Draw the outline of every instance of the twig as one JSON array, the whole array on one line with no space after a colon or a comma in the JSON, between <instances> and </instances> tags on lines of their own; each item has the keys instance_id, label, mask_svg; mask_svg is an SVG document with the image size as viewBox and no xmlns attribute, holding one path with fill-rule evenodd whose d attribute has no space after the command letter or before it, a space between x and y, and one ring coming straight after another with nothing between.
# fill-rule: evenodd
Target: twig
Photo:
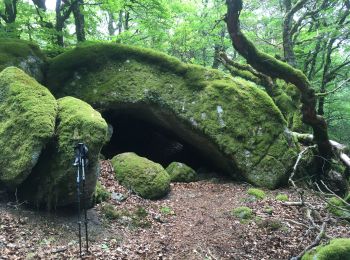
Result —
<instances>
[{"instance_id":1,"label":"twig","mask_svg":"<svg viewBox=\"0 0 350 260\"><path fill-rule=\"evenodd\" d=\"M333 192L323 181L324 180L320 180L320 181L323 185L332 195L336 197L340 200L346 205L350 207L350 204L342 198Z\"/></svg>"},{"instance_id":2,"label":"twig","mask_svg":"<svg viewBox=\"0 0 350 260\"><path fill-rule=\"evenodd\" d=\"M324 236L325 234L326 224L328 220L328 215L326 219L323 223L321 227L321 229L319 233L313 242L302 251L298 256L290 258L292 259L290 260L297 260L301 259L301 258L306 252L319 244L321 240Z\"/></svg>"}]
</instances>

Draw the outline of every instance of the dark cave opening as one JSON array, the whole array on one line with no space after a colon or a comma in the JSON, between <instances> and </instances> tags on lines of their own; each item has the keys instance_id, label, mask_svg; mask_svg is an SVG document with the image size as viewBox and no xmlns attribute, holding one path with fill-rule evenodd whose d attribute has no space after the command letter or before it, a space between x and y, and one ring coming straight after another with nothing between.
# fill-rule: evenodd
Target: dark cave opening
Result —
<instances>
[{"instance_id":1,"label":"dark cave opening","mask_svg":"<svg viewBox=\"0 0 350 260\"><path fill-rule=\"evenodd\" d=\"M126 112L108 111L102 114L106 120L113 128L113 134L109 142L103 148L101 153L109 159L118 154L126 152L134 152L140 156L145 157L155 162L160 163L163 167L167 167L170 163L175 161L185 163L196 171L215 172L219 171L215 165L195 147L182 139L170 130L148 119L144 115L140 115L134 112Z\"/></svg>"}]
</instances>

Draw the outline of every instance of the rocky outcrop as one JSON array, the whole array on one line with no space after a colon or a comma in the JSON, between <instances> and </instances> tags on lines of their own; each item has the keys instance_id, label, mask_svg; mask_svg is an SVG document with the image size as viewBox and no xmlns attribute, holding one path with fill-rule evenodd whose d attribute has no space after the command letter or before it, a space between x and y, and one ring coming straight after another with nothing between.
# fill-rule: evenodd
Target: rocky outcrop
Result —
<instances>
[{"instance_id":1,"label":"rocky outcrop","mask_svg":"<svg viewBox=\"0 0 350 260\"><path fill-rule=\"evenodd\" d=\"M85 190L87 202L91 202L96 184L99 168L98 156L103 144L105 143L107 134L107 124L100 114L89 105L82 101L72 97L66 97L58 100L58 113L55 137L44 151L32 173L22 185L20 190L23 197L39 206L44 204L48 208L73 204L76 200L76 169L73 165L75 144L82 141L88 146L88 163L86 167L86 181Z\"/></svg>"},{"instance_id":2,"label":"rocky outcrop","mask_svg":"<svg viewBox=\"0 0 350 260\"><path fill-rule=\"evenodd\" d=\"M169 192L170 188L170 177L163 167L159 164L151 161L146 158L138 156L134 153L124 153L116 156L111 160L113 167L115 171L115 176L118 181L124 186L132 190L137 194L142 197L148 199L155 199L163 197Z\"/></svg>"},{"instance_id":3,"label":"rocky outcrop","mask_svg":"<svg viewBox=\"0 0 350 260\"><path fill-rule=\"evenodd\" d=\"M76 48L52 59L48 71L48 86L57 97L71 95L80 98L104 113L127 113L143 118L169 131L195 148L204 157L223 172L229 174L236 179L242 179L259 186L274 188L286 182L288 170L292 164L296 153L293 140L286 128L286 123L280 111L268 95L251 82L238 78L233 78L218 71L181 63L177 59L150 50L113 44L95 44Z\"/></svg>"},{"instance_id":4,"label":"rocky outcrop","mask_svg":"<svg viewBox=\"0 0 350 260\"><path fill-rule=\"evenodd\" d=\"M14 66L19 68L38 81L42 83L44 79L44 67L46 64L46 58L37 45L31 42L23 40L11 38L12 39L4 38L0 38L0 71L10 66Z\"/></svg>"},{"instance_id":5,"label":"rocky outcrop","mask_svg":"<svg viewBox=\"0 0 350 260\"><path fill-rule=\"evenodd\" d=\"M57 103L55 99L47 89L39 84L33 79L19 69L14 67L10 67L0 72L0 182L10 189L14 189L24 181L32 171L42 153L42 150L53 137L55 128L55 123L57 112Z\"/></svg>"},{"instance_id":6,"label":"rocky outcrop","mask_svg":"<svg viewBox=\"0 0 350 260\"><path fill-rule=\"evenodd\" d=\"M166 170L170 176L172 182L192 182L197 180L197 173L190 167L183 163L179 162L172 162L166 169Z\"/></svg>"}]
</instances>

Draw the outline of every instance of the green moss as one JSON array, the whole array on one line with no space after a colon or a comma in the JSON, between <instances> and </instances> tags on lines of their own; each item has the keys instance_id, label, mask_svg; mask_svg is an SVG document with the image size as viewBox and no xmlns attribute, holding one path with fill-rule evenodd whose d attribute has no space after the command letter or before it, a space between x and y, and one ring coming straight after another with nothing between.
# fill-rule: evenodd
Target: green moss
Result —
<instances>
[{"instance_id":1,"label":"green moss","mask_svg":"<svg viewBox=\"0 0 350 260\"><path fill-rule=\"evenodd\" d=\"M251 189L248 189L247 193L252 196L253 196L258 199L264 199L266 195L265 192L259 189L253 188L249 188Z\"/></svg>"},{"instance_id":2,"label":"green moss","mask_svg":"<svg viewBox=\"0 0 350 260\"><path fill-rule=\"evenodd\" d=\"M120 219L123 215L120 211L116 210L114 206L111 204L106 204L102 206L101 211L102 213L107 219L112 220Z\"/></svg>"},{"instance_id":3,"label":"green moss","mask_svg":"<svg viewBox=\"0 0 350 260\"><path fill-rule=\"evenodd\" d=\"M178 162L172 162L166 169L166 170L170 176L172 182L191 182L196 181L198 177L196 173L193 169L186 165L182 163Z\"/></svg>"},{"instance_id":4,"label":"green moss","mask_svg":"<svg viewBox=\"0 0 350 260\"><path fill-rule=\"evenodd\" d=\"M15 188L25 180L37 162L42 150L53 136L57 111L57 104L55 99L49 91L19 69L13 67L9 67L0 73L0 148L0 181L10 188Z\"/></svg>"},{"instance_id":5,"label":"green moss","mask_svg":"<svg viewBox=\"0 0 350 260\"><path fill-rule=\"evenodd\" d=\"M243 219L245 220L250 219L253 217L253 210L251 208L244 206L240 206L242 207L238 207L232 210L232 215L233 215L238 218Z\"/></svg>"},{"instance_id":6,"label":"green moss","mask_svg":"<svg viewBox=\"0 0 350 260\"><path fill-rule=\"evenodd\" d=\"M125 153L115 156L111 161L115 171L115 176L118 181L124 186L131 189L140 196L144 198L151 199L155 199L160 198L164 196L169 192L170 188L170 177L161 165L153 162L145 158L138 156L134 153Z\"/></svg>"},{"instance_id":7,"label":"green moss","mask_svg":"<svg viewBox=\"0 0 350 260\"><path fill-rule=\"evenodd\" d=\"M339 217L350 220L350 207L348 206L341 200L336 197L333 197L328 200L328 204L327 206L330 212Z\"/></svg>"},{"instance_id":8,"label":"green moss","mask_svg":"<svg viewBox=\"0 0 350 260\"><path fill-rule=\"evenodd\" d=\"M26 73L35 78L39 81L43 81L43 71L46 64L46 58L37 45L31 42L26 41L18 39L10 38L0 38L0 71L10 66L15 66L23 69Z\"/></svg>"},{"instance_id":9,"label":"green moss","mask_svg":"<svg viewBox=\"0 0 350 260\"><path fill-rule=\"evenodd\" d=\"M336 239L332 239L329 244L325 245L321 245L307 252L302 258L302 260L315 260L313 259L322 260L341 260L350 259L350 239L348 238L338 238Z\"/></svg>"},{"instance_id":10,"label":"green moss","mask_svg":"<svg viewBox=\"0 0 350 260\"><path fill-rule=\"evenodd\" d=\"M238 179L244 179L256 185L274 188L288 179L288 167L293 164L295 152L287 152L292 149L283 134L286 124L282 114L268 95L253 84L239 78L233 78L216 70L210 70L199 66L187 65L171 57L150 50L115 44L100 44L80 47L51 59L48 75L48 84L56 96L72 95L83 99L101 111L118 112L127 111L152 122L173 132L180 138L197 149L222 171Z\"/></svg>"},{"instance_id":11,"label":"green moss","mask_svg":"<svg viewBox=\"0 0 350 260\"><path fill-rule=\"evenodd\" d=\"M89 105L81 100L71 97L66 97L58 100L58 112L56 128L56 137L48 147L36 166L30 178L24 183L22 188L26 198L37 205L46 204L46 207L50 209L56 206L62 206L75 203L76 199L76 174L77 168L72 166L75 157L74 150L74 146L79 142L84 142L88 148L88 158L89 162L85 169L86 177L85 191L88 205L90 205L95 189L99 167L98 157L102 146L105 142L107 134L107 124L100 114Z\"/></svg>"},{"instance_id":12,"label":"green moss","mask_svg":"<svg viewBox=\"0 0 350 260\"><path fill-rule=\"evenodd\" d=\"M94 203L97 204L98 204L109 199L111 197L111 193L106 190L104 186L98 181L97 180L96 188L94 194Z\"/></svg>"},{"instance_id":13,"label":"green moss","mask_svg":"<svg viewBox=\"0 0 350 260\"><path fill-rule=\"evenodd\" d=\"M281 201L288 201L289 200L288 195L284 194L279 194L276 196L276 200Z\"/></svg>"}]
</instances>

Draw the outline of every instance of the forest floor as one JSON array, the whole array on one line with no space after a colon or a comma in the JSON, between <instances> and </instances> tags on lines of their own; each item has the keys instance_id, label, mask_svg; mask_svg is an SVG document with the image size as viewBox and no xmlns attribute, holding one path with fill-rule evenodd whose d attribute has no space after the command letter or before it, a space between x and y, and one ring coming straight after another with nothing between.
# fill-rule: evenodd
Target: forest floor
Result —
<instances>
[{"instance_id":1,"label":"forest floor","mask_svg":"<svg viewBox=\"0 0 350 260\"><path fill-rule=\"evenodd\" d=\"M88 211L89 225L89 254L84 253L83 259L281 259L287 259L298 254L316 238L318 231L310 229L303 208L294 206L285 206L275 198L277 194L287 194L291 202L299 200L296 192L289 189L281 189L273 191L265 191L267 196L261 200L254 199L246 193L251 186L243 183L239 184L214 178L191 183L171 183L171 191L166 198L154 201L146 200L128 192L114 180L113 171L108 161L103 161L100 181L110 192L121 193L129 196L121 202L112 198L96 206ZM0 194L1 199L0 204L0 259L79 259L79 245L77 237L77 216L74 210L57 211L53 213L38 212L10 201ZM350 225L333 217L327 224L327 237L350 237ZM233 216L232 210L239 206L249 206L253 211L253 218L243 221ZM306 193L306 200L322 210L325 205L316 195ZM322 225L321 217L325 217L326 212L320 212L319 221L316 217L316 224ZM114 215L105 209L114 208Z\"/></svg>"}]
</instances>

